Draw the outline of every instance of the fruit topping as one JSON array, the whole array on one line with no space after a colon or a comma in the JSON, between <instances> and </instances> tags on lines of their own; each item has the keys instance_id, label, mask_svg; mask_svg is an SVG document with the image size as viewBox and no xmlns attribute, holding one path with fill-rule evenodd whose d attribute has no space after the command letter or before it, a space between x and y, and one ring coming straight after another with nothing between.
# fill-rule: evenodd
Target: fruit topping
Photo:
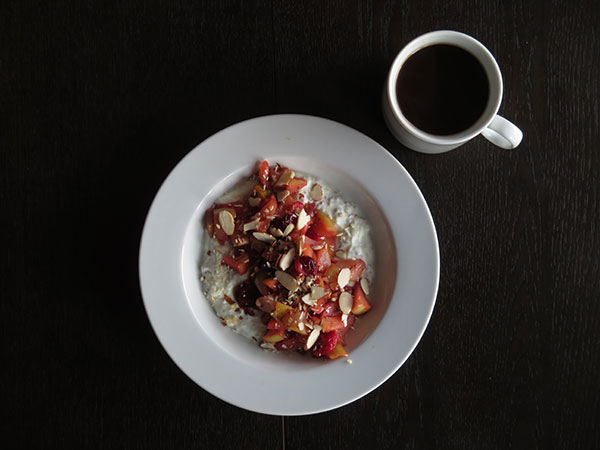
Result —
<instances>
[{"instance_id":1,"label":"fruit topping","mask_svg":"<svg viewBox=\"0 0 600 450\"><path fill-rule=\"evenodd\" d=\"M364 260L342 258L338 244L338 231L332 218L319 208L324 197L324 191L321 185L314 183L304 190L310 181L300 177L292 170L277 164L270 167L267 161L260 161L249 185L254 187L238 202L215 204L207 210L204 219L209 235L223 245L228 242L231 249L221 253L221 263L246 278L234 287L233 300L225 295L225 300L234 308L236 302L246 313L261 312L268 331L263 336L263 344L281 351L311 352L313 356L334 359L345 355L346 335L355 323L357 315L365 314L372 307L367 298L370 283L362 276L366 266Z\"/></svg>"},{"instance_id":2,"label":"fruit topping","mask_svg":"<svg viewBox=\"0 0 600 450\"><path fill-rule=\"evenodd\" d=\"M339 338L337 333L334 330L329 332L321 332L317 340L314 345L313 354L314 356L319 357L326 355L333 350L336 346Z\"/></svg>"}]
</instances>

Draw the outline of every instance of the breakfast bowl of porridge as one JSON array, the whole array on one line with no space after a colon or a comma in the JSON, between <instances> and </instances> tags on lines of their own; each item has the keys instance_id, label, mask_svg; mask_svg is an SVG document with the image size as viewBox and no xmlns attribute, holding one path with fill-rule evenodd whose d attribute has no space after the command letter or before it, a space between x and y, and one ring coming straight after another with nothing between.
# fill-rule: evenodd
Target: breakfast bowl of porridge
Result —
<instances>
[{"instance_id":1,"label":"breakfast bowl of porridge","mask_svg":"<svg viewBox=\"0 0 600 450\"><path fill-rule=\"evenodd\" d=\"M174 362L198 385L227 402L246 409L267 414L298 415L326 411L348 403L372 391L393 374L411 354L425 330L435 302L439 276L439 252L434 225L426 203L410 175L384 148L355 130L329 120L299 115L279 115L254 119L234 125L209 138L185 156L163 183L147 215L140 248L140 283L146 311L157 337Z\"/></svg>"}]
</instances>

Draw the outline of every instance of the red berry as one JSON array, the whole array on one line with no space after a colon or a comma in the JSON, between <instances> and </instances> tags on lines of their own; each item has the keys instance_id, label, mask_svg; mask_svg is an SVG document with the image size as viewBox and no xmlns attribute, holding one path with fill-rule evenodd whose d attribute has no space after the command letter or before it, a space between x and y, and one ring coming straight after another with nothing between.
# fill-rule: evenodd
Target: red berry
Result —
<instances>
[{"instance_id":1,"label":"red berry","mask_svg":"<svg viewBox=\"0 0 600 450\"><path fill-rule=\"evenodd\" d=\"M271 225L276 228L281 229L279 230L284 231L289 224L295 224L295 223L297 219L296 215L288 214L284 214L281 218L277 218L272 221Z\"/></svg>"},{"instance_id":2,"label":"red berry","mask_svg":"<svg viewBox=\"0 0 600 450\"><path fill-rule=\"evenodd\" d=\"M238 304L243 308L255 307L255 303L256 299L260 296L260 294L254 283L248 280L242 282L235 288L234 293L235 298Z\"/></svg>"},{"instance_id":3,"label":"red berry","mask_svg":"<svg viewBox=\"0 0 600 450\"><path fill-rule=\"evenodd\" d=\"M297 257L295 263L295 268L296 272L300 275L316 276L318 271L317 270L317 265L314 259L304 255Z\"/></svg>"}]
</instances>

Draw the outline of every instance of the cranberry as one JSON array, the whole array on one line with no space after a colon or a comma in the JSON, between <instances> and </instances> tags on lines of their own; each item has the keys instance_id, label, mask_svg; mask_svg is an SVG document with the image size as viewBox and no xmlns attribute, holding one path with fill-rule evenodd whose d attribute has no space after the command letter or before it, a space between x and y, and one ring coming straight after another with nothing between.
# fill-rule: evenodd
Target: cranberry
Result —
<instances>
[{"instance_id":1,"label":"cranberry","mask_svg":"<svg viewBox=\"0 0 600 450\"><path fill-rule=\"evenodd\" d=\"M282 231L284 231L287 226L296 222L296 215L290 214L285 214L283 217L274 219L272 223L272 226L281 230Z\"/></svg>"},{"instance_id":2,"label":"cranberry","mask_svg":"<svg viewBox=\"0 0 600 450\"><path fill-rule=\"evenodd\" d=\"M323 356L329 353L336 347L338 340L338 335L336 331L332 331L320 334L318 339L313 348L313 355L317 357Z\"/></svg>"},{"instance_id":3,"label":"cranberry","mask_svg":"<svg viewBox=\"0 0 600 450\"><path fill-rule=\"evenodd\" d=\"M300 275L316 276L318 272L317 265L315 260L307 256L303 255L304 256L299 256L296 260L295 264L295 268L296 272Z\"/></svg>"},{"instance_id":4,"label":"cranberry","mask_svg":"<svg viewBox=\"0 0 600 450\"><path fill-rule=\"evenodd\" d=\"M260 293L253 282L248 280L242 282L236 287L234 292L235 298L238 304L243 308L247 308L255 306L256 299L260 296Z\"/></svg>"}]
</instances>

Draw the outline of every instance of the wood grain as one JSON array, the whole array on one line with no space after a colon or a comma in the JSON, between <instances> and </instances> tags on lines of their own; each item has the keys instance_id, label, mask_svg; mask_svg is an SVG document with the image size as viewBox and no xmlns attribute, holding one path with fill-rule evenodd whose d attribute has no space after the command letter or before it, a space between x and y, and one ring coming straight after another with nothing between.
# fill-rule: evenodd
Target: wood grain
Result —
<instances>
[{"instance_id":1,"label":"wood grain","mask_svg":"<svg viewBox=\"0 0 600 450\"><path fill-rule=\"evenodd\" d=\"M2 104L2 237L2 333L4 368L2 372L2 448L237 448L277 448L281 446L280 418L247 413L216 399L195 385L172 363L154 336L144 311L137 280L138 245L147 208L163 179L178 160L204 138L233 122L272 110L272 71L263 62L271 56L270 22L264 23L261 17L270 15L270 4L223 2L203 6L194 2L128 2L16 4L2 16Z\"/></svg>"},{"instance_id":2,"label":"wood grain","mask_svg":"<svg viewBox=\"0 0 600 450\"><path fill-rule=\"evenodd\" d=\"M0 3L0 220L1 270L0 333L3 362L0 378L2 411L1 448L240 448L249 449L458 448L600 448L599 340L596 323L600 320L600 181L599 122L600 8L598 2L488 1L246 1L128 0L120 2L26 1ZM144 216L162 180L183 155L220 128L250 117L283 112L312 114L338 120L367 134L389 149L414 177L430 206L439 236L442 265L440 288L435 311L421 343L406 364L377 390L349 406L315 416L281 418L244 412L209 395L180 372L161 348L146 318L137 282L137 253ZM380 109L381 88L393 57L409 40L427 31L445 28L461 30L481 40L495 55L503 72L505 91L500 113L520 126L526 137L517 151L502 151L480 137L453 152L432 157L407 150L394 140L383 124Z\"/></svg>"}]
</instances>

